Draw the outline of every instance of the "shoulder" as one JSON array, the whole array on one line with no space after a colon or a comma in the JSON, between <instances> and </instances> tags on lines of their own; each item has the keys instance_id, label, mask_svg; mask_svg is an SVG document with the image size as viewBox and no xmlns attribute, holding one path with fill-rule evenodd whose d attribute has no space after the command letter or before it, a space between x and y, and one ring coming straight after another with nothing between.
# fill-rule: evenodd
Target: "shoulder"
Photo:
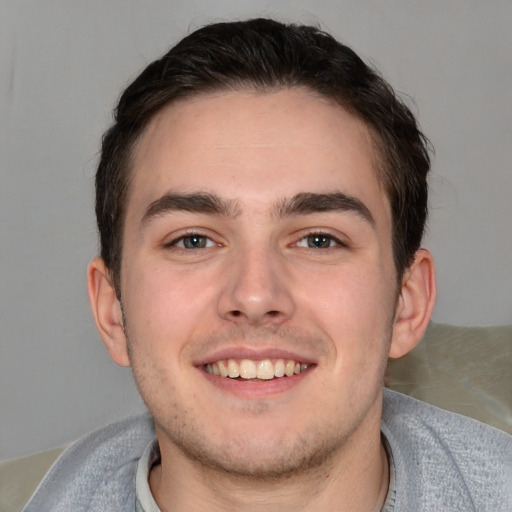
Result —
<instances>
[{"instance_id":1,"label":"shoulder","mask_svg":"<svg viewBox=\"0 0 512 512\"><path fill-rule=\"evenodd\" d=\"M475 420L439 409L401 394L385 390L384 397L382 431L389 444L395 466L397 497L397 504L402 500L403 511L417 502L417 510L484 511L512 511L512 436Z\"/></svg>"},{"instance_id":2,"label":"shoulder","mask_svg":"<svg viewBox=\"0 0 512 512\"><path fill-rule=\"evenodd\" d=\"M130 502L135 503L135 476L138 461L147 445L154 439L155 434L153 422L149 414L144 414L113 423L89 434L66 449L53 465L22 512L46 510L59 511L102 511L127 510L126 505Z\"/></svg>"}]
</instances>

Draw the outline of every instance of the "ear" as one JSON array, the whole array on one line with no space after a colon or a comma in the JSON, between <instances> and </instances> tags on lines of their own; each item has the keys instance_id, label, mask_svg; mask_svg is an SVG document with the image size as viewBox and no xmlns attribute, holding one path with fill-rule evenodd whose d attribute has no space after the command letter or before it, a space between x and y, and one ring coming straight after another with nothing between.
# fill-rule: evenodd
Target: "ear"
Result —
<instances>
[{"instance_id":1,"label":"ear","mask_svg":"<svg viewBox=\"0 0 512 512\"><path fill-rule=\"evenodd\" d=\"M428 326L434 306L436 297L436 287L434 261L431 253L423 248L416 252L415 258L410 268L406 271L402 282L402 286L398 300L393 329L393 334L389 357L398 358L403 356L413 349L422 338Z\"/></svg>"},{"instance_id":2,"label":"ear","mask_svg":"<svg viewBox=\"0 0 512 512\"><path fill-rule=\"evenodd\" d=\"M95 258L90 263L87 270L87 280L89 300L97 329L112 359L120 366L130 366L127 347L127 342L124 329L121 305L117 296L108 270L104 262L101 258Z\"/></svg>"}]
</instances>

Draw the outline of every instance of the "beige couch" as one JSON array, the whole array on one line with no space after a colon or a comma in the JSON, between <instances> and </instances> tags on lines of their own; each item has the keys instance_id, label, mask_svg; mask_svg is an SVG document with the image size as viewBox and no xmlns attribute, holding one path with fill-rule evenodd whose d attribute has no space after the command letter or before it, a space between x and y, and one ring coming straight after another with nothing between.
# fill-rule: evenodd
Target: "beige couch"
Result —
<instances>
[{"instance_id":1,"label":"beige couch","mask_svg":"<svg viewBox=\"0 0 512 512\"><path fill-rule=\"evenodd\" d=\"M390 361L386 377L386 386L442 408L472 417L512 433L512 326L478 327L459 327L443 324L431 324L424 338L412 352L402 359ZM64 448L47 451L0 464L0 512L18 512L33 492L46 471Z\"/></svg>"}]
</instances>

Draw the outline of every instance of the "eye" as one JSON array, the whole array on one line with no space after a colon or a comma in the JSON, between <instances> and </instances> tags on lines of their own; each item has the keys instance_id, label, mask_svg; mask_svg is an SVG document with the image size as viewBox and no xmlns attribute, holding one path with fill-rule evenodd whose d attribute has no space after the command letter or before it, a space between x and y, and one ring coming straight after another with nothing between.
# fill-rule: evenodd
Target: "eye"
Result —
<instances>
[{"instance_id":1,"label":"eye","mask_svg":"<svg viewBox=\"0 0 512 512\"><path fill-rule=\"evenodd\" d=\"M215 246L216 245L212 240L205 236L198 234L189 234L176 239L171 242L168 246L173 247L184 249L201 249Z\"/></svg>"},{"instance_id":2,"label":"eye","mask_svg":"<svg viewBox=\"0 0 512 512\"><path fill-rule=\"evenodd\" d=\"M326 249L339 246L345 246L342 242L330 235L321 233L313 233L308 235L303 238L296 244L298 247L302 247L316 249Z\"/></svg>"}]
</instances>

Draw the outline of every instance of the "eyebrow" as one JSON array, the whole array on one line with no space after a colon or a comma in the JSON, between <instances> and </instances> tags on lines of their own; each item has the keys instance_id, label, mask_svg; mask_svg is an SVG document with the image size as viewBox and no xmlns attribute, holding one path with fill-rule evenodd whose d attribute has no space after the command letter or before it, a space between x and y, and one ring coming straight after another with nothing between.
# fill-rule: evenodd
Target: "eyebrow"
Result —
<instances>
[{"instance_id":1,"label":"eyebrow","mask_svg":"<svg viewBox=\"0 0 512 512\"><path fill-rule=\"evenodd\" d=\"M374 226L375 220L367 206L358 199L341 192L333 193L300 193L290 198L279 201L274 207L273 214L279 218L296 215L304 215L323 212L353 212ZM151 203L146 210L142 218L141 224L147 223L150 219L170 213L183 211L187 212L208 214L234 218L241 214L241 209L237 200L225 199L210 193L201 193L179 194L168 193Z\"/></svg>"},{"instance_id":2,"label":"eyebrow","mask_svg":"<svg viewBox=\"0 0 512 512\"><path fill-rule=\"evenodd\" d=\"M290 199L286 199L278 203L275 209L277 216L282 217L296 215L303 215L321 212L334 212L338 211L345 212L352 212L364 219L372 225L375 225L375 220L369 209L363 202L356 198L340 192L333 193L299 193Z\"/></svg>"},{"instance_id":3,"label":"eyebrow","mask_svg":"<svg viewBox=\"0 0 512 512\"><path fill-rule=\"evenodd\" d=\"M223 199L216 195L208 193L175 194L169 193L152 202L146 210L142 218L141 224L144 224L152 218L164 215L168 213L183 211L189 212L219 215L227 217L236 217L240 211L237 201Z\"/></svg>"}]
</instances>

